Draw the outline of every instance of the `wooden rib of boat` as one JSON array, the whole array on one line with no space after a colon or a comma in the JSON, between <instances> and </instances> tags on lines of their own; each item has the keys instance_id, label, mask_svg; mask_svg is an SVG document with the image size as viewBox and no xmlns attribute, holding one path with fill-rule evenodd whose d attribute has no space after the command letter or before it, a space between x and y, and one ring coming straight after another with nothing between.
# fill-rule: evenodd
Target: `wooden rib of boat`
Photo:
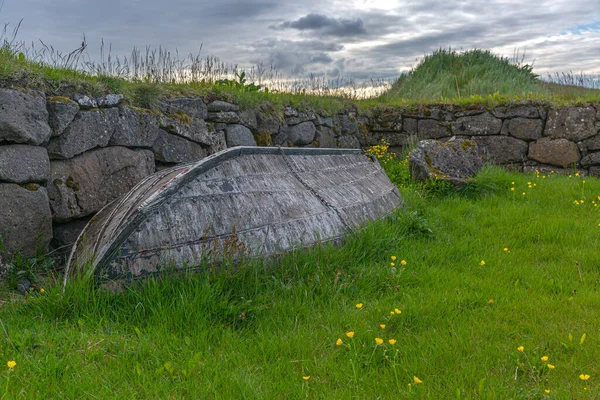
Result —
<instances>
[{"instance_id":1,"label":"wooden rib of boat","mask_svg":"<svg viewBox=\"0 0 600 400\"><path fill-rule=\"evenodd\" d=\"M105 207L88 224L73 247L65 273L65 284L69 276L82 272L93 273L97 282L125 282L162 271L166 267L178 269L201 265L207 261L232 256L231 252L242 250L249 256L266 256L339 238L366 223L388 215L402 203L398 188L392 184L379 164L373 157L353 149L310 149L254 147L234 147L193 163L184 164L160 171L142 180L128 193Z\"/></svg>"}]
</instances>

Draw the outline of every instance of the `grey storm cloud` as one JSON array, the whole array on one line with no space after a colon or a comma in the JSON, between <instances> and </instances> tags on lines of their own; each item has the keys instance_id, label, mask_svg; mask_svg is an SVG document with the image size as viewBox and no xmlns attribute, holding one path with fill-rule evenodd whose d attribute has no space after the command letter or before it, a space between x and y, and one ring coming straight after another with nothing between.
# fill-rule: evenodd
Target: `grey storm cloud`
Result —
<instances>
[{"instance_id":1,"label":"grey storm cloud","mask_svg":"<svg viewBox=\"0 0 600 400\"><path fill-rule=\"evenodd\" d=\"M339 68L334 68L327 71L327 76L330 77L336 77L340 75L340 71Z\"/></svg>"},{"instance_id":2,"label":"grey storm cloud","mask_svg":"<svg viewBox=\"0 0 600 400\"><path fill-rule=\"evenodd\" d=\"M33 42L39 47L39 40L65 54L79 46L83 35L87 38L89 59L98 61L101 41L111 47L113 56L128 56L133 48L159 47L184 56L190 53L196 54L202 44L202 55L217 57L226 62L247 68L259 63L279 69L282 73L359 79L378 78L391 79L414 66L419 58L439 48L468 49L474 48L489 49L501 55L510 57L515 49L526 52L529 60L535 60L534 66L542 75L549 71L581 71L591 74L599 74L600 11L595 0L540 0L535 4L502 0L392 0L374 2L361 0L342 2L338 0L218 0L173 0L167 3L161 0L141 0L89 2L73 0L0 0L5 2L0 13L0 23L9 23L8 31L23 19L17 39L29 44ZM592 27L583 32L577 30L578 25Z\"/></svg>"},{"instance_id":3,"label":"grey storm cloud","mask_svg":"<svg viewBox=\"0 0 600 400\"><path fill-rule=\"evenodd\" d=\"M341 51L344 47L340 44L313 40L295 41L285 40L265 40L254 43L252 46L255 54L260 54L260 57L253 58L251 61L256 64L263 62L281 71L290 71L295 74L300 73L314 73L318 71L312 66L319 65L327 65L333 63L334 59L327 53L336 53Z\"/></svg>"},{"instance_id":4,"label":"grey storm cloud","mask_svg":"<svg viewBox=\"0 0 600 400\"><path fill-rule=\"evenodd\" d=\"M277 39L265 39L251 44L252 51L267 51L274 49L287 50L291 52L312 52L313 54L316 52L338 52L344 49L343 45L338 43L313 40L301 40L297 41Z\"/></svg>"},{"instance_id":5,"label":"grey storm cloud","mask_svg":"<svg viewBox=\"0 0 600 400\"><path fill-rule=\"evenodd\" d=\"M311 62L314 63L328 64L332 62L333 62L333 58L332 58L328 55L324 53L322 53L312 57Z\"/></svg>"},{"instance_id":6,"label":"grey storm cloud","mask_svg":"<svg viewBox=\"0 0 600 400\"><path fill-rule=\"evenodd\" d=\"M318 31L318 34L341 37L365 35L367 32L363 25L362 19L358 18L354 19L332 18L319 14L311 13L293 21L286 21L277 25L272 25L270 29L282 29L291 28L303 31Z\"/></svg>"},{"instance_id":7,"label":"grey storm cloud","mask_svg":"<svg viewBox=\"0 0 600 400\"><path fill-rule=\"evenodd\" d=\"M475 47L484 47L478 43L487 30L487 26L478 24L466 28L456 29L452 31L446 31L442 33L429 34L407 39L395 41L384 45L376 46L367 51L373 55L395 57L407 54L414 55L422 55L426 53L430 53L436 49L452 47L454 43L459 43L467 41Z\"/></svg>"},{"instance_id":8,"label":"grey storm cloud","mask_svg":"<svg viewBox=\"0 0 600 400\"><path fill-rule=\"evenodd\" d=\"M343 73L345 69L346 63L346 59L344 58L339 58L341 59L337 59L334 63L335 67L332 68L327 70L326 73L327 76L333 78L340 77Z\"/></svg>"}]
</instances>

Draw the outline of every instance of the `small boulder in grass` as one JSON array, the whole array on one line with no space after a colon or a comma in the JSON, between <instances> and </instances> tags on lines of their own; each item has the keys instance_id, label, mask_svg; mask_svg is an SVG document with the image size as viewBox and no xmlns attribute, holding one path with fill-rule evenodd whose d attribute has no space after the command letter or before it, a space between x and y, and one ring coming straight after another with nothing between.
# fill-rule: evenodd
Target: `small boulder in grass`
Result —
<instances>
[{"instance_id":1,"label":"small boulder in grass","mask_svg":"<svg viewBox=\"0 0 600 400\"><path fill-rule=\"evenodd\" d=\"M409 153L409 169L411 177L418 181L423 181L429 179L436 179L445 180L451 182L454 186L458 187L468 182L473 176L477 174L482 167L482 159L475 141L467 139L457 139L453 138L448 141L442 142L435 140L424 140L419 142L417 148Z\"/></svg>"}]
</instances>

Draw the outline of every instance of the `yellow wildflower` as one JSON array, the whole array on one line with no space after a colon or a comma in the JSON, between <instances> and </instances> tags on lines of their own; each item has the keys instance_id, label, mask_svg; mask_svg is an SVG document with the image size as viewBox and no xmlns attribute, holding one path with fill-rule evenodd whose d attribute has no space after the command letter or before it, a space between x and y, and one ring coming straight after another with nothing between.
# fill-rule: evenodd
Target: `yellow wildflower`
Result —
<instances>
[{"instance_id":1,"label":"yellow wildflower","mask_svg":"<svg viewBox=\"0 0 600 400\"><path fill-rule=\"evenodd\" d=\"M513 187L512 186L510 190L512 191L515 191L515 188Z\"/></svg>"},{"instance_id":2,"label":"yellow wildflower","mask_svg":"<svg viewBox=\"0 0 600 400\"><path fill-rule=\"evenodd\" d=\"M392 261L390 264L391 267L394 267L395 265L394 261L393 263Z\"/></svg>"},{"instance_id":3,"label":"yellow wildflower","mask_svg":"<svg viewBox=\"0 0 600 400\"><path fill-rule=\"evenodd\" d=\"M577 177L581 176L580 175L578 172L574 175Z\"/></svg>"},{"instance_id":4,"label":"yellow wildflower","mask_svg":"<svg viewBox=\"0 0 600 400\"><path fill-rule=\"evenodd\" d=\"M394 311L390 311L390 315L394 315L395 314ZM599 225L600 227L600 224Z\"/></svg>"},{"instance_id":5,"label":"yellow wildflower","mask_svg":"<svg viewBox=\"0 0 600 400\"><path fill-rule=\"evenodd\" d=\"M493 304L494 302L494 301L491 297L488 302L488 304Z\"/></svg>"},{"instance_id":6,"label":"yellow wildflower","mask_svg":"<svg viewBox=\"0 0 600 400\"><path fill-rule=\"evenodd\" d=\"M42 287L40 290L40 293L44 293L45 291L44 287L43 289Z\"/></svg>"},{"instance_id":7,"label":"yellow wildflower","mask_svg":"<svg viewBox=\"0 0 600 400\"><path fill-rule=\"evenodd\" d=\"M590 375L586 374L583 374L579 375L579 377L580 379L585 381L589 379L590 377Z\"/></svg>"},{"instance_id":8,"label":"yellow wildflower","mask_svg":"<svg viewBox=\"0 0 600 400\"><path fill-rule=\"evenodd\" d=\"M8 368L12 370L16 365L16 362L13 360L9 361L7 363Z\"/></svg>"},{"instance_id":9,"label":"yellow wildflower","mask_svg":"<svg viewBox=\"0 0 600 400\"><path fill-rule=\"evenodd\" d=\"M303 378L306 382L307 381L310 379L310 376L303 376Z\"/></svg>"},{"instance_id":10,"label":"yellow wildflower","mask_svg":"<svg viewBox=\"0 0 600 400\"><path fill-rule=\"evenodd\" d=\"M385 324L381 324L379 325L381 329L385 329L386 327L386 325Z\"/></svg>"},{"instance_id":11,"label":"yellow wildflower","mask_svg":"<svg viewBox=\"0 0 600 400\"><path fill-rule=\"evenodd\" d=\"M395 310L394 308L394 313L397 314L401 314L401 310L400 310L396 308Z\"/></svg>"},{"instance_id":12,"label":"yellow wildflower","mask_svg":"<svg viewBox=\"0 0 600 400\"><path fill-rule=\"evenodd\" d=\"M343 343L342 339L340 338L338 338L335 343L336 346L341 346Z\"/></svg>"},{"instance_id":13,"label":"yellow wildflower","mask_svg":"<svg viewBox=\"0 0 600 400\"><path fill-rule=\"evenodd\" d=\"M547 356L543 356L539 359L544 362L548 361L549 357Z\"/></svg>"},{"instance_id":14,"label":"yellow wildflower","mask_svg":"<svg viewBox=\"0 0 600 400\"><path fill-rule=\"evenodd\" d=\"M485 261L483 259L480 263L481 266L485 265Z\"/></svg>"},{"instance_id":15,"label":"yellow wildflower","mask_svg":"<svg viewBox=\"0 0 600 400\"><path fill-rule=\"evenodd\" d=\"M549 395L550 391L549 389L545 389L544 391L547 395L548 393Z\"/></svg>"},{"instance_id":16,"label":"yellow wildflower","mask_svg":"<svg viewBox=\"0 0 600 400\"><path fill-rule=\"evenodd\" d=\"M346 336L349 338L353 338L354 336L354 332L352 331L348 331L350 332L346 332Z\"/></svg>"},{"instance_id":17,"label":"yellow wildflower","mask_svg":"<svg viewBox=\"0 0 600 400\"><path fill-rule=\"evenodd\" d=\"M422 382L418 377L414 376L413 377L413 381L418 384L421 384Z\"/></svg>"},{"instance_id":18,"label":"yellow wildflower","mask_svg":"<svg viewBox=\"0 0 600 400\"><path fill-rule=\"evenodd\" d=\"M394 261L396 261L397 257L395 256L391 256L391 260Z\"/></svg>"},{"instance_id":19,"label":"yellow wildflower","mask_svg":"<svg viewBox=\"0 0 600 400\"><path fill-rule=\"evenodd\" d=\"M547 364L547 367L552 370L553 369L555 369L555 366L551 364Z\"/></svg>"},{"instance_id":20,"label":"yellow wildflower","mask_svg":"<svg viewBox=\"0 0 600 400\"><path fill-rule=\"evenodd\" d=\"M390 345L395 345L397 341L395 339L391 339L387 341L389 342Z\"/></svg>"},{"instance_id":21,"label":"yellow wildflower","mask_svg":"<svg viewBox=\"0 0 600 400\"><path fill-rule=\"evenodd\" d=\"M402 260L401 263L401 265L405 266L407 263L405 260Z\"/></svg>"},{"instance_id":22,"label":"yellow wildflower","mask_svg":"<svg viewBox=\"0 0 600 400\"><path fill-rule=\"evenodd\" d=\"M506 252L509 252L509 249L505 247L503 250Z\"/></svg>"},{"instance_id":23,"label":"yellow wildflower","mask_svg":"<svg viewBox=\"0 0 600 400\"><path fill-rule=\"evenodd\" d=\"M359 309L360 309L364 306L363 305L362 303L358 303L357 305L356 303L356 308Z\"/></svg>"},{"instance_id":24,"label":"yellow wildflower","mask_svg":"<svg viewBox=\"0 0 600 400\"><path fill-rule=\"evenodd\" d=\"M377 345L379 345L383 344L384 340L383 342L383 339L377 337L376 339L375 337L375 341Z\"/></svg>"},{"instance_id":25,"label":"yellow wildflower","mask_svg":"<svg viewBox=\"0 0 600 400\"><path fill-rule=\"evenodd\" d=\"M516 349L520 352L524 352L524 346L520 346Z\"/></svg>"}]
</instances>

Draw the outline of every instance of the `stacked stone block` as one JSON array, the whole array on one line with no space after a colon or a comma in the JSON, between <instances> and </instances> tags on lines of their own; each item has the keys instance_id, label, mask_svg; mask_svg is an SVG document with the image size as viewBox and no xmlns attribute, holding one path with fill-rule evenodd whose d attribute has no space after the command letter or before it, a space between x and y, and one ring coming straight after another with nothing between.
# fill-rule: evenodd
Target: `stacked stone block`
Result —
<instances>
[{"instance_id":1,"label":"stacked stone block","mask_svg":"<svg viewBox=\"0 0 600 400\"><path fill-rule=\"evenodd\" d=\"M383 108L374 111L370 120L369 135L369 144L376 144L382 139L399 150L411 141L415 142L426 139L447 140L451 137L475 140L486 161L520 170L580 168L593 175L600 175L600 108L591 106L585 107L570 107L559 109L546 109L540 106L516 106L514 107L497 107L490 110L478 109L468 111L436 108L421 108L417 110L403 110L392 108Z\"/></svg>"}]
</instances>

